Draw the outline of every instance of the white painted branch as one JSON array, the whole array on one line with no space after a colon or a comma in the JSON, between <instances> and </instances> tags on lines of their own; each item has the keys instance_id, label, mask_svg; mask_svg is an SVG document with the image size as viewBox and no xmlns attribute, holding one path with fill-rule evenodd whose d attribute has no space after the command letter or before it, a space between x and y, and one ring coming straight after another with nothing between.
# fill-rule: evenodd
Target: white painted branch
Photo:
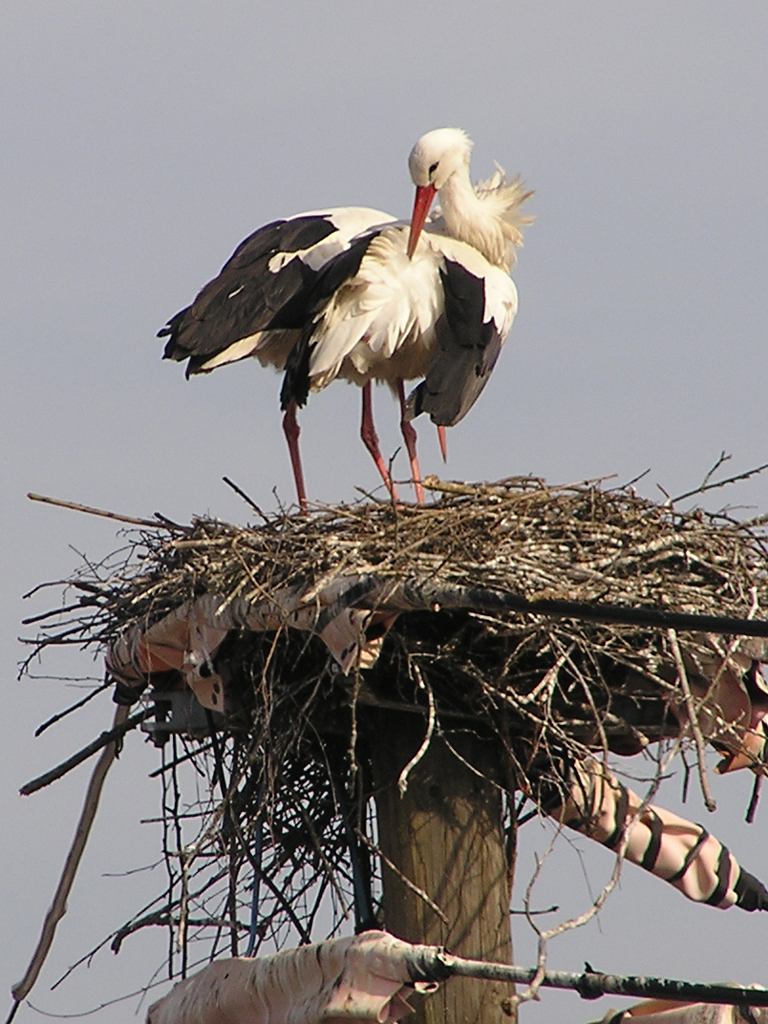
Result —
<instances>
[{"instance_id":1,"label":"white painted branch","mask_svg":"<svg viewBox=\"0 0 768 1024\"><path fill-rule=\"evenodd\" d=\"M434 991L436 983L411 982L408 957L413 947L384 932L371 931L358 936L331 940L255 959L235 958L214 962L190 978L177 984L168 995L150 1007L146 1024L320 1024L339 1024L352 1021L391 1024L412 1010L404 996L413 990Z\"/></svg>"}]
</instances>

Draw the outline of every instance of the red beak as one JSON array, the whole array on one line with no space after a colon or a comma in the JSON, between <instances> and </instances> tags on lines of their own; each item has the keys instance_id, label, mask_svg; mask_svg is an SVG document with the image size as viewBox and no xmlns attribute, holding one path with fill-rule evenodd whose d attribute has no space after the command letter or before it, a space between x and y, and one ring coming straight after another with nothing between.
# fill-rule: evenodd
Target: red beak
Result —
<instances>
[{"instance_id":1,"label":"red beak","mask_svg":"<svg viewBox=\"0 0 768 1024\"><path fill-rule=\"evenodd\" d=\"M410 229L407 251L408 258L412 258L417 246L419 238L433 201L436 190L432 184L425 186L417 186L413 212Z\"/></svg>"}]
</instances>

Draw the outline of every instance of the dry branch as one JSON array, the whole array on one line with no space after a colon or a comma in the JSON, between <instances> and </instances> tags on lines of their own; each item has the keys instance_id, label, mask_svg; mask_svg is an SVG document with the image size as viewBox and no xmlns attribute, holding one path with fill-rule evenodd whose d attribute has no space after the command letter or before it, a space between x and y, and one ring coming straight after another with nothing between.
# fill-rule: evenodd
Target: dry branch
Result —
<instances>
[{"instance_id":1,"label":"dry branch","mask_svg":"<svg viewBox=\"0 0 768 1024\"><path fill-rule=\"evenodd\" d=\"M125 733L133 729L155 713L155 708L151 707L143 710L127 719L124 715L120 722L116 716L116 724L112 729L102 732L100 736L96 738L75 754L57 766L22 786L19 791L22 796L30 795L62 777L107 745L123 737Z\"/></svg>"},{"instance_id":2,"label":"dry branch","mask_svg":"<svg viewBox=\"0 0 768 1024\"><path fill-rule=\"evenodd\" d=\"M35 983L52 944L58 923L67 911L67 902L96 813L105 778L116 756L116 744L113 739L104 750L94 769L88 788L73 842L51 905L46 916L39 942L23 978L12 989L12 995L16 1005L11 1012L11 1018L19 1003L25 999ZM116 709L112 733L118 731L128 718L128 708L120 706Z\"/></svg>"},{"instance_id":3,"label":"dry branch","mask_svg":"<svg viewBox=\"0 0 768 1024\"><path fill-rule=\"evenodd\" d=\"M694 700L675 629L669 629L667 635L671 647L688 717L688 723L695 740L697 755L697 763L702 794L706 808L711 812L715 812L716 804L711 792L707 775L706 764L705 742L698 721Z\"/></svg>"},{"instance_id":4,"label":"dry branch","mask_svg":"<svg viewBox=\"0 0 768 1024\"><path fill-rule=\"evenodd\" d=\"M154 520L129 516L73 502L29 492L27 496L30 500L53 505L133 525L158 528L188 529L172 522L164 517Z\"/></svg>"}]
</instances>

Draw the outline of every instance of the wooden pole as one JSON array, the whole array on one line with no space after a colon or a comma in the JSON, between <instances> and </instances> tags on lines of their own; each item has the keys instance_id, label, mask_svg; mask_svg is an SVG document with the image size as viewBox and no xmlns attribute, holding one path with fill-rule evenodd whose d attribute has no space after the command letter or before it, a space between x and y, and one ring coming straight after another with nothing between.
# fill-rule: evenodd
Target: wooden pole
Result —
<instances>
[{"instance_id":1,"label":"wooden pole","mask_svg":"<svg viewBox=\"0 0 768 1024\"><path fill-rule=\"evenodd\" d=\"M475 773L458 759L439 735L434 736L426 752L409 773L407 789L402 796L397 784L399 775L419 749L424 739L425 724L413 716L377 711L372 755L380 848L397 871L383 864L383 912L385 929L408 942L445 946L450 952L463 957L512 962L510 922L510 873L503 829L501 792L489 779L499 775L498 747L471 734L462 734L450 743L487 778ZM483 1024L510 1019L509 997L514 989L509 984L458 977L418 1007L417 1024ZM441 909L444 919L416 892L403 881L400 872Z\"/></svg>"}]
</instances>

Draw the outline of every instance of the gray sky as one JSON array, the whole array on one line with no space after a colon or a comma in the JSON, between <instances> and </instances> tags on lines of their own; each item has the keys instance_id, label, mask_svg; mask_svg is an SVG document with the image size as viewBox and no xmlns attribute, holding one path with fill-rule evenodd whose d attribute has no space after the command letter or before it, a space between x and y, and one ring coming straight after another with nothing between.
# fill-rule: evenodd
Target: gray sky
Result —
<instances>
[{"instance_id":1,"label":"gray sky","mask_svg":"<svg viewBox=\"0 0 768 1024\"><path fill-rule=\"evenodd\" d=\"M556 483L615 472L623 481L651 466L643 492L657 497L656 482L675 493L696 485L724 448L735 473L768 460L766 428L768 237L768 8L761 0L584 2L214 3L5 0L0 13L2 378L3 659L7 697L0 757L3 845L0 995L24 971L70 841L89 768L28 799L17 797L17 786L67 756L104 727L113 711L105 698L33 741L34 727L82 692L50 680L14 680L20 618L49 608L51 596L19 601L34 584L70 574L82 552L97 560L117 546L113 525L27 502L29 489L141 516L158 511L183 522L196 512L244 522L247 510L220 481L228 474L266 508L294 496L278 407L279 378L250 361L187 383L178 364L162 364L156 330L214 274L244 235L273 218L328 205L368 204L405 217L413 200L405 159L417 136L436 125L459 125L475 138L473 174L485 178L494 159L536 188L531 227L516 272L521 310L493 378L471 415L449 434L450 477L482 480L531 471ZM162 934L135 937L51 994L46 986L158 889L158 873L102 878L152 862L159 848L156 829L138 822L156 813L155 752L133 735L110 779L65 921L32 1002L55 1014L82 1011L145 983L164 953ZM630 866L599 922L552 945L552 966L579 970L585 960L606 971L768 982L765 964L768 918L695 906ZM376 471L358 439L359 394L338 382L300 414L309 497L334 502L376 484ZM706 823L752 871L768 880L765 806L751 828L742 823L751 779L731 777L714 781L720 808ZM611 870L610 856L583 840L562 846L541 884L540 902L578 911L589 897L581 865L596 890ZM608 1003L582 1005L574 995L548 995L521 1018L529 1024L585 1021L603 1014ZM393 400L382 390L374 397L384 456L399 446ZM768 476L710 499L768 509ZM549 835L536 822L526 828L518 877L526 878ZM38 666L36 674L100 675L101 667L83 655ZM433 431L423 424L421 449L424 472L441 472ZM113 1024L134 1011L132 1002L110 1007L91 1019ZM531 937L516 926L517 961L532 959ZM678 807L679 777L663 793L667 806ZM693 793L687 814L700 821L706 813ZM23 1007L18 1022L37 1017Z\"/></svg>"}]
</instances>

